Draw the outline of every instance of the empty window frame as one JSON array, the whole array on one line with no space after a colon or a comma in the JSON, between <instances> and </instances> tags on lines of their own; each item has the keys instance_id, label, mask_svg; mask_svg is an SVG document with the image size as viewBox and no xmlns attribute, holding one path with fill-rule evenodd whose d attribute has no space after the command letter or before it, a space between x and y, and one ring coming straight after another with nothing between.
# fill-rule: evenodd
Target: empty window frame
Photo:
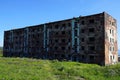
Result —
<instances>
[{"instance_id":1,"label":"empty window frame","mask_svg":"<svg viewBox=\"0 0 120 80\"><path fill-rule=\"evenodd\" d=\"M81 21L81 24L84 25L85 23L85 21Z\"/></svg>"},{"instance_id":2,"label":"empty window frame","mask_svg":"<svg viewBox=\"0 0 120 80\"><path fill-rule=\"evenodd\" d=\"M76 29L75 32L75 36L77 36L78 31Z\"/></svg>"},{"instance_id":3,"label":"empty window frame","mask_svg":"<svg viewBox=\"0 0 120 80\"><path fill-rule=\"evenodd\" d=\"M90 28L89 31L91 33L95 32L95 29L94 28Z\"/></svg>"},{"instance_id":4,"label":"empty window frame","mask_svg":"<svg viewBox=\"0 0 120 80\"><path fill-rule=\"evenodd\" d=\"M95 37L89 37L89 41L92 42L96 41L95 40Z\"/></svg>"},{"instance_id":5,"label":"empty window frame","mask_svg":"<svg viewBox=\"0 0 120 80\"><path fill-rule=\"evenodd\" d=\"M59 25L55 25L55 29L58 29L59 27Z\"/></svg>"},{"instance_id":6,"label":"empty window frame","mask_svg":"<svg viewBox=\"0 0 120 80\"><path fill-rule=\"evenodd\" d=\"M61 43L65 43L66 42L65 39L60 40L63 42Z\"/></svg>"},{"instance_id":7,"label":"empty window frame","mask_svg":"<svg viewBox=\"0 0 120 80\"><path fill-rule=\"evenodd\" d=\"M65 33L65 31L60 32L62 33L63 36Z\"/></svg>"},{"instance_id":8,"label":"empty window frame","mask_svg":"<svg viewBox=\"0 0 120 80\"><path fill-rule=\"evenodd\" d=\"M81 46L81 50L85 50L85 47L83 46Z\"/></svg>"},{"instance_id":9,"label":"empty window frame","mask_svg":"<svg viewBox=\"0 0 120 80\"><path fill-rule=\"evenodd\" d=\"M86 31L83 29L81 29L81 33L84 33Z\"/></svg>"},{"instance_id":10,"label":"empty window frame","mask_svg":"<svg viewBox=\"0 0 120 80\"><path fill-rule=\"evenodd\" d=\"M57 50L58 48L56 45L54 49Z\"/></svg>"},{"instance_id":11,"label":"empty window frame","mask_svg":"<svg viewBox=\"0 0 120 80\"><path fill-rule=\"evenodd\" d=\"M88 49L91 50L95 50L95 46L88 46Z\"/></svg>"},{"instance_id":12,"label":"empty window frame","mask_svg":"<svg viewBox=\"0 0 120 80\"><path fill-rule=\"evenodd\" d=\"M58 39L55 39L55 42L58 43Z\"/></svg>"},{"instance_id":13,"label":"empty window frame","mask_svg":"<svg viewBox=\"0 0 120 80\"><path fill-rule=\"evenodd\" d=\"M61 47L62 50L65 50L65 47Z\"/></svg>"},{"instance_id":14,"label":"empty window frame","mask_svg":"<svg viewBox=\"0 0 120 80\"><path fill-rule=\"evenodd\" d=\"M79 27L77 26L77 22L75 22L75 28Z\"/></svg>"},{"instance_id":15,"label":"empty window frame","mask_svg":"<svg viewBox=\"0 0 120 80\"><path fill-rule=\"evenodd\" d=\"M81 42L84 42L84 38L81 38Z\"/></svg>"},{"instance_id":16,"label":"empty window frame","mask_svg":"<svg viewBox=\"0 0 120 80\"><path fill-rule=\"evenodd\" d=\"M57 35L58 35L58 32L54 33Z\"/></svg>"},{"instance_id":17,"label":"empty window frame","mask_svg":"<svg viewBox=\"0 0 120 80\"><path fill-rule=\"evenodd\" d=\"M71 23L68 23L69 28L71 25Z\"/></svg>"},{"instance_id":18,"label":"empty window frame","mask_svg":"<svg viewBox=\"0 0 120 80\"><path fill-rule=\"evenodd\" d=\"M66 26L65 22L63 25L62 23L62 27L65 27Z\"/></svg>"},{"instance_id":19,"label":"empty window frame","mask_svg":"<svg viewBox=\"0 0 120 80\"><path fill-rule=\"evenodd\" d=\"M94 19L90 19L89 22L91 24L93 24L95 22Z\"/></svg>"}]
</instances>

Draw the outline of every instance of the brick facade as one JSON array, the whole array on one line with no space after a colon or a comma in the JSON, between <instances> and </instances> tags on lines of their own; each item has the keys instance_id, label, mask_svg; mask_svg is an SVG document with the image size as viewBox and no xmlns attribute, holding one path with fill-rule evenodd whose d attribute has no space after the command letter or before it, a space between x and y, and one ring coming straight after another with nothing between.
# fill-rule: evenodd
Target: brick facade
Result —
<instances>
[{"instance_id":1,"label":"brick facade","mask_svg":"<svg viewBox=\"0 0 120 80\"><path fill-rule=\"evenodd\" d=\"M86 16L82 16L65 20L58 21L54 22L48 23L32 26L27 27L19 29L17 29L6 31L4 33L4 52L3 56L8 57L28 57L45 59L49 59L68 60L77 61L87 63L94 63L102 65L106 65L113 64L117 62L118 62L117 43L117 29L116 20L113 18L108 14L104 12L102 13Z\"/></svg>"}]
</instances>

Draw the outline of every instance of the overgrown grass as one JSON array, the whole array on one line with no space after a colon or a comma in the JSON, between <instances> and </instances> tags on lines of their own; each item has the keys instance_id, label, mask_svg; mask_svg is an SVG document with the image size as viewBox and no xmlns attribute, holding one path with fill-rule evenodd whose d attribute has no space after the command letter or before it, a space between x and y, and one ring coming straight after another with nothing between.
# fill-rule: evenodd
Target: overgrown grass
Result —
<instances>
[{"instance_id":1,"label":"overgrown grass","mask_svg":"<svg viewBox=\"0 0 120 80\"><path fill-rule=\"evenodd\" d=\"M94 64L86 64L75 62L65 62L67 61L60 62L56 60L51 61L47 60L27 59L29 58L10 58L0 57L0 80L120 80L120 64L118 64L110 66L105 66L105 67Z\"/></svg>"}]
</instances>

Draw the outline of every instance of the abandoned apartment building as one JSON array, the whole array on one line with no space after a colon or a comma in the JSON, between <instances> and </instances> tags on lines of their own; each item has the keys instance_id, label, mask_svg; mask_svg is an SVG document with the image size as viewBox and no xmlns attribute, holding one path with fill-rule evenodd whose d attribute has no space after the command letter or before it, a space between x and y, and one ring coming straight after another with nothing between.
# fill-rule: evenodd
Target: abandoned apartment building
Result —
<instances>
[{"instance_id":1,"label":"abandoned apartment building","mask_svg":"<svg viewBox=\"0 0 120 80\"><path fill-rule=\"evenodd\" d=\"M105 12L102 12L102 13L85 16L76 17L69 19L59 21L51 22L43 24L32 26L30 26L18 29L9 30L4 32L4 51L3 56L8 57L27 57L34 58L47 59L54 60L52 59L64 60L68 60L77 61L85 63L94 63L102 65L107 65L112 64L118 62L117 43L117 27L116 20L111 16Z\"/></svg>"}]
</instances>

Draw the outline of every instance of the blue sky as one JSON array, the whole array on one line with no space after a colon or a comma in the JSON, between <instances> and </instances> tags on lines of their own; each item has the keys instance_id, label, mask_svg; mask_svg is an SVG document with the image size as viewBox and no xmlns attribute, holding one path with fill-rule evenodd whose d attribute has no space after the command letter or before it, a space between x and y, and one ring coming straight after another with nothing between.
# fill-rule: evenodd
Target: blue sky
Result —
<instances>
[{"instance_id":1,"label":"blue sky","mask_svg":"<svg viewBox=\"0 0 120 80\"><path fill-rule=\"evenodd\" d=\"M66 19L74 17L77 17L81 15L83 16L93 14L100 13L104 11L108 13L113 16L113 17L117 19L118 31L118 47L120 50L120 26L119 28L120 24L120 0L0 0L0 46L3 46L3 34L5 30L8 30L17 28L21 28L27 26L38 24L55 21L58 20Z\"/></svg>"}]
</instances>

